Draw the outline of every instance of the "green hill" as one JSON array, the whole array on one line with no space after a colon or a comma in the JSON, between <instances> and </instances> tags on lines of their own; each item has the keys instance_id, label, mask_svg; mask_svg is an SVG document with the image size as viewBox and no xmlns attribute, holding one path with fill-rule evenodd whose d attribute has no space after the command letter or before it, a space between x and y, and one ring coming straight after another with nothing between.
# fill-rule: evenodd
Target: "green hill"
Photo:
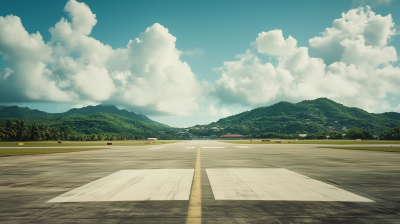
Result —
<instances>
[{"instance_id":1,"label":"green hill","mask_svg":"<svg viewBox=\"0 0 400 224\"><path fill-rule=\"evenodd\" d=\"M26 107L11 106L7 107L5 106L1 106L3 107L0 111L0 118L6 118L4 119L13 118L19 118L33 116L51 116L52 114L41 111L34 109L30 109Z\"/></svg>"},{"instance_id":2,"label":"green hill","mask_svg":"<svg viewBox=\"0 0 400 224\"><path fill-rule=\"evenodd\" d=\"M123 116L113 114L101 113L102 112L88 115L73 114L65 116L34 116L22 118L27 124L37 123L41 124L45 124L51 126L69 126L74 131L78 133L85 134L93 134L110 133L142 135L153 135L162 133L165 134L171 134L174 132L173 129L166 126L148 124L141 121L131 119Z\"/></svg>"},{"instance_id":3,"label":"green hill","mask_svg":"<svg viewBox=\"0 0 400 224\"><path fill-rule=\"evenodd\" d=\"M4 106L0 106L0 119L20 118L33 117L31 116L61 117L70 115L74 114L87 115L93 114L101 112L104 113L113 114L126 117L135 120L141 121L149 124L160 125L165 125L154 121L150 119L146 116L141 114L137 114L133 112L130 112L124 109L120 110L115 106L96 105L98 106L89 106L81 108L73 108L66 112L62 113L54 113L54 114L32 109L26 107L10 106L8 107Z\"/></svg>"},{"instance_id":4,"label":"green hill","mask_svg":"<svg viewBox=\"0 0 400 224\"><path fill-rule=\"evenodd\" d=\"M137 114L133 112L128 111L124 109L122 110L118 109L116 106L112 105L98 105L96 106L89 106L81 108L74 108L69 110L69 111L62 113L55 114L53 115L60 116L64 116L74 114L88 115L98 113L100 112L105 113L118 115L122 116L136 120L151 124L160 125L165 125L154 121L150 119L146 116L141 114Z\"/></svg>"},{"instance_id":5,"label":"green hill","mask_svg":"<svg viewBox=\"0 0 400 224\"><path fill-rule=\"evenodd\" d=\"M390 128L400 126L400 113L391 112L379 114L370 113L358 108L347 107L326 98L319 98L315 100L306 100L298 103L280 102L270 106L262 107L258 108L221 119L216 122L203 126L199 125L191 129L191 132L196 135L217 135L229 133L247 134L254 133L264 133L269 132L293 134L335 131L340 131L344 132L348 129L356 127L367 130L375 134L379 133ZM212 130L211 127L218 127L217 131Z\"/></svg>"}]
</instances>

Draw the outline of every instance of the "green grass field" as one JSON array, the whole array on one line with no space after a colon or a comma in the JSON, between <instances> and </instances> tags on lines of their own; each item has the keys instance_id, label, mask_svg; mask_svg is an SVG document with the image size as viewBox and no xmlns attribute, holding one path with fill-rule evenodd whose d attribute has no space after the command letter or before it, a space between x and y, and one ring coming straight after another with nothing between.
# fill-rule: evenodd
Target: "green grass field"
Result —
<instances>
[{"instance_id":1,"label":"green grass field","mask_svg":"<svg viewBox=\"0 0 400 224\"><path fill-rule=\"evenodd\" d=\"M366 141L346 140L294 140L272 140L269 142L263 142L260 140L251 140L253 141L247 140L222 140L224 141L219 141L221 142L239 144L280 144L278 143L274 143L274 141L281 141L280 145L281 144L333 144L337 145L346 144L400 144L400 141L389 141L381 140L377 141L377 140ZM292 143L287 143L290 142Z\"/></svg>"},{"instance_id":2,"label":"green grass field","mask_svg":"<svg viewBox=\"0 0 400 224\"><path fill-rule=\"evenodd\" d=\"M379 151L396 152L400 152L400 147L375 147L371 146L365 147L355 147L351 146L349 147L345 147L327 146L318 146L318 148L328 148L341 149L358 150L364 150Z\"/></svg>"},{"instance_id":3,"label":"green grass field","mask_svg":"<svg viewBox=\"0 0 400 224\"><path fill-rule=\"evenodd\" d=\"M23 145L17 145L18 142L0 142L0 147L51 147L58 146L56 147L69 146L106 146L108 142L111 142L113 146L114 145L156 145L173 143L180 142L177 140L167 140L147 141L125 140L122 140L118 141L64 141L61 143L56 142L58 141L33 141L21 142L19 143L23 143Z\"/></svg>"},{"instance_id":4,"label":"green grass field","mask_svg":"<svg viewBox=\"0 0 400 224\"><path fill-rule=\"evenodd\" d=\"M59 153L73 152L84 151L94 150L103 149L107 149L105 148L69 148L65 147L65 148L16 148L0 148L0 157L9 156L30 155L40 154Z\"/></svg>"}]
</instances>

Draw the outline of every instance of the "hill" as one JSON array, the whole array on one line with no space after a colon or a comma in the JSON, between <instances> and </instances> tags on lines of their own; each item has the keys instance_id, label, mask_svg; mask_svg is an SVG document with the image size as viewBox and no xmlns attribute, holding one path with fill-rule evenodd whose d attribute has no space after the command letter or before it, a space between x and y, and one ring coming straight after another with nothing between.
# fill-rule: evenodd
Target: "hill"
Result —
<instances>
[{"instance_id":1,"label":"hill","mask_svg":"<svg viewBox=\"0 0 400 224\"><path fill-rule=\"evenodd\" d=\"M151 135L170 134L175 133L173 129L166 126L148 124L141 121L131 119L123 116L112 114L103 113L98 113L88 115L74 114L64 116L34 116L22 118L27 124L37 123L40 124L45 124L51 126L68 126L75 132L83 134L94 134L109 133L128 134L149 136Z\"/></svg>"},{"instance_id":2,"label":"hill","mask_svg":"<svg viewBox=\"0 0 400 224\"><path fill-rule=\"evenodd\" d=\"M221 119L216 122L203 126L199 125L191 128L191 133L198 135L216 135L228 133L248 134L253 133L264 133L269 132L293 134L338 131L344 132L348 129L355 127L367 130L375 134L379 133L390 128L400 126L400 113L391 112L379 114L369 113L361 109L352 107L347 107L326 98L320 98L313 100L306 100L298 103L280 102L270 106L262 107L258 108Z\"/></svg>"},{"instance_id":3,"label":"hill","mask_svg":"<svg viewBox=\"0 0 400 224\"><path fill-rule=\"evenodd\" d=\"M100 113L98 112L104 113L113 114L122 116L147 123L151 124L160 125L165 125L154 121L150 119L146 116L141 114L137 114L133 112L128 111L124 109L122 110L118 109L116 106L112 105L98 105L96 106L90 106L79 108L75 108L71 109L67 112L54 114L54 115L59 116L65 116L73 114L89 115L91 114Z\"/></svg>"},{"instance_id":4,"label":"hill","mask_svg":"<svg viewBox=\"0 0 400 224\"><path fill-rule=\"evenodd\" d=\"M157 125L165 125L154 121L150 119L146 116L141 114L137 114L133 112L128 111L124 109L120 110L115 106L110 106L98 105L96 106L89 106L81 108L75 108L71 109L66 112L62 113L48 113L40 110L30 109L26 107L10 106L8 107L4 106L0 106L0 119L21 118L36 116L43 117L43 116L48 117L61 117L70 115L74 114L87 115L95 114L100 112L103 113L113 114L140 121L150 124Z\"/></svg>"},{"instance_id":5,"label":"hill","mask_svg":"<svg viewBox=\"0 0 400 224\"><path fill-rule=\"evenodd\" d=\"M10 106L8 107L4 106L0 106L4 108L1 109L0 107L0 118L6 119L13 118L19 118L33 116L51 116L52 114L34 109L30 109L26 107Z\"/></svg>"}]
</instances>

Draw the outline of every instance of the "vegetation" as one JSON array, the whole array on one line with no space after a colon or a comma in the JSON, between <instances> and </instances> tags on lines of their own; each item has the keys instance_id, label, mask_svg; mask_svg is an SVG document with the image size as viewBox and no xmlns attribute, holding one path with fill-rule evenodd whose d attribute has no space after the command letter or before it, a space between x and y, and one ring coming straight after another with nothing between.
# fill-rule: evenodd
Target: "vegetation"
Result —
<instances>
[{"instance_id":1,"label":"vegetation","mask_svg":"<svg viewBox=\"0 0 400 224\"><path fill-rule=\"evenodd\" d=\"M16 119L12 120L8 119L0 123L0 140L7 141L22 141L31 140L35 141L48 140L61 140L84 141L109 140L132 140L145 139L149 137L153 137L164 140L177 139L188 139L189 137L179 133L179 129L166 126L154 125L112 114L99 113L90 115L77 115L77 114L61 117L43 117L37 116L24 118L26 121Z\"/></svg>"},{"instance_id":2,"label":"vegetation","mask_svg":"<svg viewBox=\"0 0 400 224\"><path fill-rule=\"evenodd\" d=\"M400 152L400 147L367 147L336 147L320 146L317 148L329 148L342 149L359 150L364 150L379 151L396 152Z\"/></svg>"},{"instance_id":3,"label":"vegetation","mask_svg":"<svg viewBox=\"0 0 400 224\"><path fill-rule=\"evenodd\" d=\"M400 126L392 129L390 129L385 131L380 134L380 138L388 140L400 140Z\"/></svg>"},{"instance_id":4,"label":"vegetation","mask_svg":"<svg viewBox=\"0 0 400 224\"><path fill-rule=\"evenodd\" d=\"M297 134L285 134L271 133L251 134L246 136L246 137L251 138L257 138L276 139L342 139L344 138L342 133L338 132L327 132L323 133L315 133L309 134L305 137L301 137Z\"/></svg>"},{"instance_id":5,"label":"vegetation","mask_svg":"<svg viewBox=\"0 0 400 224\"><path fill-rule=\"evenodd\" d=\"M143 115L119 109L114 106L90 106L78 109L72 109L64 113L53 114L27 108L0 106L0 139L8 141L25 140L72 140L76 141L121 140L138 140L153 137L166 140L171 139L183 140L203 136L207 138L215 139L219 136L232 133L244 135L249 138L284 139L372 139L376 137L389 140L400 140L400 113L391 112L380 114L369 113L361 109L347 107L326 98L320 98L315 100L306 100L295 104L286 102L277 103L271 106L258 108L225 118L206 125L199 125L189 128L173 128L153 121ZM23 120L23 126L15 120L6 121L6 117L17 117ZM301 137L297 134L307 134L307 137ZM9 123L15 123L15 127Z\"/></svg>"},{"instance_id":6,"label":"vegetation","mask_svg":"<svg viewBox=\"0 0 400 224\"><path fill-rule=\"evenodd\" d=\"M58 141L45 141L24 141L22 145L17 145L18 142L6 141L0 142L0 147L13 147L17 148L32 147L49 147L47 148L56 147L71 147L92 146L105 147L108 142L112 142L112 145L128 146L153 145L161 145L179 142L179 140L162 140L156 141L134 140L129 140L107 141L62 141L59 144Z\"/></svg>"},{"instance_id":7,"label":"vegetation","mask_svg":"<svg viewBox=\"0 0 400 224\"><path fill-rule=\"evenodd\" d=\"M353 128L348 131L346 135L346 138L351 139L372 139L374 138L372 134L366 130L361 129L357 128Z\"/></svg>"},{"instance_id":8,"label":"vegetation","mask_svg":"<svg viewBox=\"0 0 400 224\"><path fill-rule=\"evenodd\" d=\"M370 113L358 108L347 107L326 98L320 98L315 100L306 100L295 104L287 102L280 102L270 106L258 108L225 118L219 120L207 125L197 125L190 129L191 133L198 136L215 135L219 136L224 134L231 133L256 136L264 133L287 134L285 135L294 134L327 133L333 132L346 134L349 129L356 128L363 129L373 134L378 134L390 128L400 126L400 113L393 112L378 114Z\"/></svg>"},{"instance_id":9,"label":"vegetation","mask_svg":"<svg viewBox=\"0 0 400 224\"><path fill-rule=\"evenodd\" d=\"M275 143L275 141L281 141L280 145L281 144L319 144L317 145L327 144L334 145L332 144L339 145L346 145L350 144L354 145L361 144L372 144L370 145L379 144L383 144L387 145L394 144L399 144L399 142L397 141L366 141L344 140L299 140L289 139L285 140L279 139L275 139L277 140L272 140L269 142L263 142L260 140L224 140L219 142L221 142L239 144L278 144L280 143Z\"/></svg>"},{"instance_id":10,"label":"vegetation","mask_svg":"<svg viewBox=\"0 0 400 224\"><path fill-rule=\"evenodd\" d=\"M37 110L30 109L26 107L11 106L7 107L8 106L4 106L0 107L0 118L6 119L15 118L19 118L33 116L51 116L51 114L49 113Z\"/></svg>"},{"instance_id":11,"label":"vegetation","mask_svg":"<svg viewBox=\"0 0 400 224\"><path fill-rule=\"evenodd\" d=\"M112 114L121 116L146 123L156 125L168 126L157 122L150 119L146 116L141 114L137 114L133 112L128 111L124 109L122 110L118 109L116 106L112 105L98 105L96 106L89 106L81 108L74 108L64 113L53 114L53 115L58 116L65 116L74 114L87 115L95 114L100 112L103 113Z\"/></svg>"},{"instance_id":12,"label":"vegetation","mask_svg":"<svg viewBox=\"0 0 400 224\"><path fill-rule=\"evenodd\" d=\"M38 117L62 117L75 114L82 115L89 115L101 112L104 113L113 114L144 122L149 124L166 126L166 125L156 122L150 119L146 116L141 114L137 114L133 112L130 112L126 110L120 110L114 106L98 105L96 106L89 106L81 108L73 108L66 112L62 113L54 113L54 114L41 111L37 110L33 110L26 107L25 108L16 106L10 106L8 107L4 106L0 106L0 118L6 119L15 118Z\"/></svg>"},{"instance_id":13,"label":"vegetation","mask_svg":"<svg viewBox=\"0 0 400 224\"><path fill-rule=\"evenodd\" d=\"M49 127L49 125L32 123L31 125L27 125L23 120L14 119L16 120L7 120L0 124L0 139L7 141L22 141L31 140L35 141L48 140L69 140L70 138L71 130L69 126L65 126Z\"/></svg>"},{"instance_id":14,"label":"vegetation","mask_svg":"<svg viewBox=\"0 0 400 224\"><path fill-rule=\"evenodd\" d=\"M0 157L8 156L25 155L43 154L56 153L74 152L83 151L103 149L106 149L104 148L66 148L62 147L64 148L0 148Z\"/></svg>"}]
</instances>

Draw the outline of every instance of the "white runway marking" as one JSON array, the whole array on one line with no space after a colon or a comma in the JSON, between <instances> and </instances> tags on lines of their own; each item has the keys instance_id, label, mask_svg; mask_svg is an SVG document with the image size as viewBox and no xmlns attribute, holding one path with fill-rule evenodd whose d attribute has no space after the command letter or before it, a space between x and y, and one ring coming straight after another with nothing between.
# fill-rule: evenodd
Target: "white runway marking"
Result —
<instances>
[{"instance_id":1,"label":"white runway marking","mask_svg":"<svg viewBox=\"0 0 400 224\"><path fill-rule=\"evenodd\" d=\"M234 146L237 148L249 148L251 147L243 146Z\"/></svg>"},{"instance_id":2,"label":"white runway marking","mask_svg":"<svg viewBox=\"0 0 400 224\"><path fill-rule=\"evenodd\" d=\"M204 149L211 148L226 148L224 147L200 147L202 148L206 148Z\"/></svg>"},{"instance_id":3,"label":"white runway marking","mask_svg":"<svg viewBox=\"0 0 400 224\"><path fill-rule=\"evenodd\" d=\"M196 148L194 147L185 147L188 148Z\"/></svg>"},{"instance_id":4,"label":"white runway marking","mask_svg":"<svg viewBox=\"0 0 400 224\"><path fill-rule=\"evenodd\" d=\"M207 174L210 181L213 193L216 200L268 200L291 201L341 201L364 202L373 202L372 200L365 198L333 186L286 169L274 168L245 168L241 169L206 169Z\"/></svg>"},{"instance_id":5,"label":"white runway marking","mask_svg":"<svg viewBox=\"0 0 400 224\"><path fill-rule=\"evenodd\" d=\"M148 148L151 149L161 149L165 147L151 147L153 148Z\"/></svg>"},{"instance_id":6,"label":"white runway marking","mask_svg":"<svg viewBox=\"0 0 400 224\"><path fill-rule=\"evenodd\" d=\"M134 201L157 200L189 200L191 186L194 173L194 169L149 169L147 170L122 170L72 190L52 199L47 202L77 202L100 201Z\"/></svg>"}]
</instances>

